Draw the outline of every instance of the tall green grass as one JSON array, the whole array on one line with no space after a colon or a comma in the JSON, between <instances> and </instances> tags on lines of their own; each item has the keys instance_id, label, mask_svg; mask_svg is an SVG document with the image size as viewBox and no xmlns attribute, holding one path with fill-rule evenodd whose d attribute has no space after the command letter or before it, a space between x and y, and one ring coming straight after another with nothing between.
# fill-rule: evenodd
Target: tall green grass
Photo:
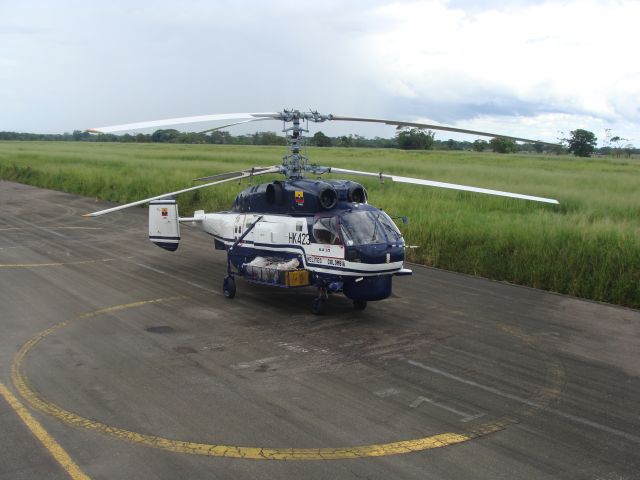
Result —
<instances>
[{"instance_id":1,"label":"tall green grass","mask_svg":"<svg viewBox=\"0 0 640 480\"><path fill-rule=\"evenodd\" d=\"M464 152L415 152L375 149L316 149L309 151L312 161L319 164L372 171L378 171L555 198L562 203L558 206L477 194L359 179L368 189L370 203L383 208L392 215L406 215L411 219L409 225L401 226L408 244L420 246L409 253L409 261L632 307L640 308L640 162L633 159L582 159L562 156L510 155ZM47 188L57 189L116 202L131 201L190 186L193 178L247 167L279 164L284 151L282 147L144 144L114 144L43 142L0 142L0 177ZM211 211L229 208L240 187L233 183L185 194L179 198L181 213L188 216L196 207Z\"/></svg>"}]
</instances>

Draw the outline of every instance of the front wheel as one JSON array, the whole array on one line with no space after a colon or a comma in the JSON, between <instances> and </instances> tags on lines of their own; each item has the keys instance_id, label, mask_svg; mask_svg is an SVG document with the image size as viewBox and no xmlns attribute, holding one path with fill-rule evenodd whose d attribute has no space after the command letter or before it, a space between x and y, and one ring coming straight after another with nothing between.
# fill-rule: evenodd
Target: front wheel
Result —
<instances>
[{"instance_id":1,"label":"front wheel","mask_svg":"<svg viewBox=\"0 0 640 480\"><path fill-rule=\"evenodd\" d=\"M235 297L236 292L236 288L235 281L233 277L228 276L224 278L223 285L223 293L225 297L231 299Z\"/></svg>"},{"instance_id":2,"label":"front wheel","mask_svg":"<svg viewBox=\"0 0 640 480\"><path fill-rule=\"evenodd\" d=\"M354 309L357 310L363 310L365 309L367 305L367 301L365 300L355 300L353 301Z\"/></svg>"}]
</instances>

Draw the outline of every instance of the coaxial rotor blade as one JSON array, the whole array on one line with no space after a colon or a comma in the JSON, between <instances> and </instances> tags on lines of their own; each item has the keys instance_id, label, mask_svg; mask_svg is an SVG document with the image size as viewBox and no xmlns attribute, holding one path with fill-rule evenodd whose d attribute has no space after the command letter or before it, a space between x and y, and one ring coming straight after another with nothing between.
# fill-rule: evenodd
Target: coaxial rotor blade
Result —
<instances>
[{"instance_id":1,"label":"coaxial rotor blade","mask_svg":"<svg viewBox=\"0 0 640 480\"><path fill-rule=\"evenodd\" d=\"M262 171L270 169L275 167L254 167L250 170L246 170L212 175L195 179L192 181L202 181L227 178L235 176L242 174L247 173L255 175L261 174Z\"/></svg>"},{"instance_id":2,"label":"coaxial rotor blade","mask_svg":"<svg viewBox=\"0 0 640 480\"><path fill-rule=\"evenodd\" d=\"M401 183L405 183L436 187L457 190L467 191L492 195L508 197L554 204L559 204L558 200L547 198L534 196L475 187L415 178L398 176L379 173L368 172L345 169L340 168L328 167L325 173L331 173L348 174L373 177L379 178L382 180L390 180Z\"/></svg>"},{"instance_id":3,"label":"coaxial rotor blade","mask_svg":"<svg viewBox=\"0 0 640 480\"><path fill-rule=\"evenodd\" d=\"M86 131L93 133L109 133L121 131L160 127L212 121L241 119L258 117L263 118L279 118L280 113L231 113L227 114L218 114L206 115L183 117L132 123L108 126L91 128Z\"/></svg>"},{"instance_id":4,"label":"coaxial rotor blade","mask_svg":"<svg viewBox=\"0 0 640 480\"><path fill-rule=\"evenodd\" d=\"M202 131L198 132L202 134L211 132L219 130L233 126L247 123L252 122L262 121L269 120L274 120L275 118L268 117L266 118L255 118L232 123L216 127Z\"/></svg>"},{"instance_id":5,"label":"coaxial rotor blade","mask_svg":"<svg viewBox=\"0 0 640 480\"><path fill-rule=\"evenodd\" d=\"M137 201L111 208L83 215L87 217L96 217L134 206L144 204L154 200L157 200L173 196L203 188L220 184L231 181L249 177L253 175L261 175L271 173L276 173L280 171L280 167L274 166L256 173L249 171L238 172L238 175L229 178L192 187L173 192L167 193Z\"/></svg>"},{"instance_id":6,"label":"coaxial rotor blade","mask_svg":"<svg viewBox=\"0 0 640 480\"><path fill-rule=\"evenodd\" d=\"M412 122L370 118L351 117L332 115L328 115L327 119L337 121L348 121L374 123L379 123L401 127L407 127L422 128L445 131L489 137L499 137L512 140L551 146L559 146L559 144L552 143L505 135L499 134L465 129L440 125Z\"/></svg>"}]
</instances>

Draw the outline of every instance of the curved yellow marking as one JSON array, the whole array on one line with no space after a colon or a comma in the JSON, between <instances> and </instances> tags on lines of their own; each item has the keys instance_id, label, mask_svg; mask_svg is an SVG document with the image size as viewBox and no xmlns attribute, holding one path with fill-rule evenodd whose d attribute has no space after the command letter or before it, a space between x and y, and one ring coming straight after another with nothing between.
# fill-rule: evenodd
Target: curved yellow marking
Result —
<instances>
[{"instance_id":1,"label":"curved yellow marking","mask_svg":"<svg viewBox=\"0 0 640 480\"><path fill-rule=\"evenodd\" d=\"M61 266L76 265L92 263L107 262L115 260L111 258L106 259L87 260L81 261L71 262L49 263L18 264L0 264L0 268L27 268L42 267Z\"/></svg>"},{"instance_id":2,"label":"curved yellow marking","mask_svg":"<svg viewBox=\"0 0 640 480\"><path fill-rule=\"evenodd\" d=\"M496 432L518 421L514 416L506 416L494 421L479 425L462 433L442 433L422 438L388 443L336 448L278 448L225 445L198 443L138 433L85 418L46 400L30 387L27 377L22 371L23 361L30 350L46 337L63 328L73 321L92 318L100 315L151 304L175 300L184 297L170 297L113 306L90 312L60 323L34 336L23 345L15 356L12 366L12 381L21 395L31 406L68 424L94 431L137 444L179 453L220 457L275 460L330 460L385 456L421 451L453 445ZM553 389L543 389L547 402L559 393ZM524 332L509 332L521 338L529 337ZM530 337L527 343L532 343Z\"/></svg>"},{"instance_id":3,"label":"curved yellow marking","mask_svg":"<svg viewBox=\"0 0 640 480\"><path fill-rule=\"evenodd\" d=\"M43 445L73 480L91 480L79 467L68 454L42 426L28 411L16 397L9 391L5 385L0 382L0 393L34 435Z\"/></svg>"}]
</instances>

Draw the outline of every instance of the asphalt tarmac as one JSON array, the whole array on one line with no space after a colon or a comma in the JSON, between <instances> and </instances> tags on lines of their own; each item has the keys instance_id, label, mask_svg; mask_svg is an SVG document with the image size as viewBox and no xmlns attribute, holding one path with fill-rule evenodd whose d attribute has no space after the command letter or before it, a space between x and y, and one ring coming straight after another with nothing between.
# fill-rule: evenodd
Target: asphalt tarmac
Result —
<instances>
[{"instance_id":1,"label":"asphalt tarmac","mask_svg":"<svg viewBox=\"0 0 640 480\"><path fill-rule=\"evenodd\" d=\"M343 296L331 296L325 316L317 317L309 311L314 289L287 290L250 285L239 279L236 299L224 299L221 286L226 264L224 252L214 250L210 236L183 226L181 246L172 254L148 242L146 209L134 208L91 220L80 215L106 207L107 203L0 180L0 479L78 478L113 479L240 478L279 479L640 479L640 312L463 275L413 265L414 276L395 279L393 296L360 312Z\"/></svg>"}]
</instances>

